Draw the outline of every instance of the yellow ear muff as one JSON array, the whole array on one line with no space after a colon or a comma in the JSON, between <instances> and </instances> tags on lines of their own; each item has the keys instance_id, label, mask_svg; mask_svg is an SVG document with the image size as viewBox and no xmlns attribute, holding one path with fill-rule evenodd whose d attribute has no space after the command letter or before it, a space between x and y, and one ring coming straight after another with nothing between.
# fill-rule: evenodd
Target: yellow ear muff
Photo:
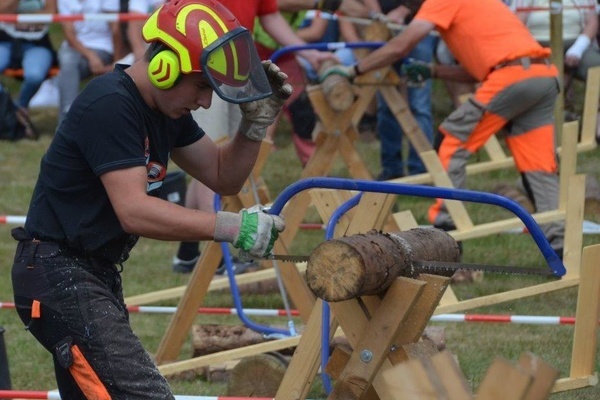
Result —
<instances>
[{"instance_id":1,"label":"yellow ear muff","mask_svg":"<svg viewBox=\"0 0 600 400\"><path fill-rule=\"evenodd\" d=\"M148 69L149 80L157 87L161 89L168 89L174 86L181 74L179 59L176 53L171 50L164 49L156 53L149 62Z\"/></svg>"}]
</instances>

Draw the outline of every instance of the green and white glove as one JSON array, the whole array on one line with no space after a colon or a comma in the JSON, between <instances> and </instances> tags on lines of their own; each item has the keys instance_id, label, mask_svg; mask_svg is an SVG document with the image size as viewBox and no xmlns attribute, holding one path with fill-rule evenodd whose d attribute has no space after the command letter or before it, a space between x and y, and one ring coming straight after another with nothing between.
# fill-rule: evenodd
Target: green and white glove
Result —
<instances>
[{"instance_id":1,"label":"green and white glove","mask_svg":"<svg viewBox=\"0 0 600 400\"><path fill-rule=\"evenodd\" d=\"M418 60L412 58L408 58L401 66L401 71L408 79L408 85L418 86L423 84L427 80L433 77L433 63L428 63Z\"/></svg>"},{"instance_id":2,"label":"green and white glove","mask_svg":"<svg viewBox=\"0 0 600 400\"><path fill-rule=\"evenodd\" d=\"M242 209L239 213L235 213L222 211L217 212L214 240L218 242L229 242L236 248L240 249L240 259L245 252L255 257L264 257L270 254L276 240L285 227L285 223L281 216L267 213L262 205L257 205L247 209Z\"/></svg>"},{"instance_id":3,"label":"green and white glove","mask_svg":"<svg viewBox=\"0 0 600 400\"><path fill-rule=\"evenodd\" d=\"M250 139L256 141L262 141L266 135L266 129L272 124L284 105L285 101L289 98L292 93L292 86L288 83L286 83L287 75L279 69L279 67L270 61L262 61L262 65L265 71L273 93L272 95L266 98L251 102L239 104L242 114L242 118L238 131Z\"/></svg>"},{"instance_id":4,"label":"green and white glove","mask_svg":"<svg viewBox=\"0 0 600 400\"><path fill-rule=\"evenodd\" d=\"M353 81L357 74L355 65L347 66L340 64L336 64L326 69L319 77L319 81L322 82L328 77L332 75L339 75L343 77L348 79L349 81Z\"/></svg>"}]
</instances>

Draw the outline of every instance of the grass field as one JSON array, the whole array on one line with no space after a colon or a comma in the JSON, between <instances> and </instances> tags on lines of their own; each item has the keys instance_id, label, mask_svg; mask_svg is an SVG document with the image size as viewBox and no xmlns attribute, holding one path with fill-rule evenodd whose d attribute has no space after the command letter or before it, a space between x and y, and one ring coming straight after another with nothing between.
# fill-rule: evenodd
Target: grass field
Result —
<instances>
[{"instance_id":1,"label":"grass field","mask_svg":"<svg viewBox=\"0 0 600 400\"><path fill-rule=\"evenodd\" d=\"M560 370L560 376L565 378L569 374L573 326L541 326L489 323L435 323L446 328L447 348L457 355L463 372L475 391L486 370L497 355L515 362L523 351L530 351ZM38 170L39 160L51 141L55 122L55 110L37 110L32 117L43 133L38 142L23 141L15 143L0 142L0 215L25 215ZM13 390L49 390L55 387L51 358L24 328L13 310L0 309L0 326L5 328L4 339L6 344ZM186 284L188 276L171 273L170 264L178 243L142 239L135 249L123 272L125 295L130 296ZM511 234L498 234L464 242L464 262L531 266L540 265L543 259L529 236ZM575 288L470 311L475 313L574 316L577 292ZM283 124L276 139L277 150L270 155L264 171L264 177L273 198L288 185L299 178L301 169L288 135L287 125ZM466 299L544 282L544 278L517 276L494 276L487 274L483 282L454 286L458 299ZM151 353L156 350L170 320L169 315L132 314L131 321L134 330ZM0 302L13 302L10 272L15 243L10 236L11 226L0 224ZM225 395L225 384L210 384L197 377L170 380L175 394L204 395ZM513 183L517 176L515 170L504 170L469 177L469 188L490 191L499 182ZM306 254L324 239L321 231L301 231L292 246L292 254ZM600 181L600 149L579 154L577 172L591 174ZM469 212L475 223L494 221L508 216L507 212L488 206L468 204ZM397 209L412 211L420 223L425 223L425 212L431 200L404 197L398 199ZM358 151L374 176L378 173L378 142L357 142ZM266 296L249 296L242 299L246 308L283 308L281 296L275 294ZM600 386L552 395L553 400L582 399L600 399ZM197 316L195 324L241 324L235 316ZM230 307L234 304L228 294L209 294L204 305ZM449 101L437 87L435 102L437 120L447 110ZM337 161L331 175L347 176L346 167ZM600 243L599 235L584 235L584 245ZM180 359L191 357L191 342L186 341ZM310 394L312 398L324 397L318 382ZM306 222L320 222L312 209L306 217ZM600 216L587 213L586 219L600 223ZM280 320L259 319L261 323L282 324ZM165 302L157 305L177 305L176 301Z\"/></svg>"}]
</instances>

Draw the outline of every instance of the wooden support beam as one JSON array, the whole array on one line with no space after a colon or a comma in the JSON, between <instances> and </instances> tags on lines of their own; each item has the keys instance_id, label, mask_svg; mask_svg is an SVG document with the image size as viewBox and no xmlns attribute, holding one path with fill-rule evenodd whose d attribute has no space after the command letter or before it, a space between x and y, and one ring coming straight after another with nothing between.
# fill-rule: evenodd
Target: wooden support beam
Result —
<instances>
[{"instance_id":1,"label":"wooden support beam","mask_svg":"<svg viewBox=\"0 0 600 400\"><path fill-rule=\"evenodd\" d=\"M600 93L600 66L596 66L588 69L587 74L584 99L584 106L582 116L581 144L594 148L597 146L595 138L596 135Z\"/></svg>"},{"instance_id":2,"label":"wooden support beam","mask_svg":"<svg viewBox=\"0 0 600 400\"><path fill-rule=\"evenodd\" d=\"M600 268L598 262L600 259L600 244L589 246L584 249L583 262L581 266L581 278L579 286L572 356L571 360L570 377L584 377L596 374L596 360L598 324L597 322L600 316Z\"/></svg>"}]
</instances>

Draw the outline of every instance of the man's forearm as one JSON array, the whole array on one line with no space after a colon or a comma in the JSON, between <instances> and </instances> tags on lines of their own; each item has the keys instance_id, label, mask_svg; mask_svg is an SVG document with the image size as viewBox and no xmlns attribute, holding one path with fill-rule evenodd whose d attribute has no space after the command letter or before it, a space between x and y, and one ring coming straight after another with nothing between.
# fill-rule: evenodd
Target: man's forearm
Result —
<instances>
[{"instance_id":1,"label":"man's forearm","mask_svg":"<svg viewBox=\"0 0 600 400\"><path fill-rule=\"evenodd\" d=\"M289 11L291 12L304 10L313 9L315 5L315 0L279 0L277 2L279 11Z\"/></svg>"}]
</instances>

